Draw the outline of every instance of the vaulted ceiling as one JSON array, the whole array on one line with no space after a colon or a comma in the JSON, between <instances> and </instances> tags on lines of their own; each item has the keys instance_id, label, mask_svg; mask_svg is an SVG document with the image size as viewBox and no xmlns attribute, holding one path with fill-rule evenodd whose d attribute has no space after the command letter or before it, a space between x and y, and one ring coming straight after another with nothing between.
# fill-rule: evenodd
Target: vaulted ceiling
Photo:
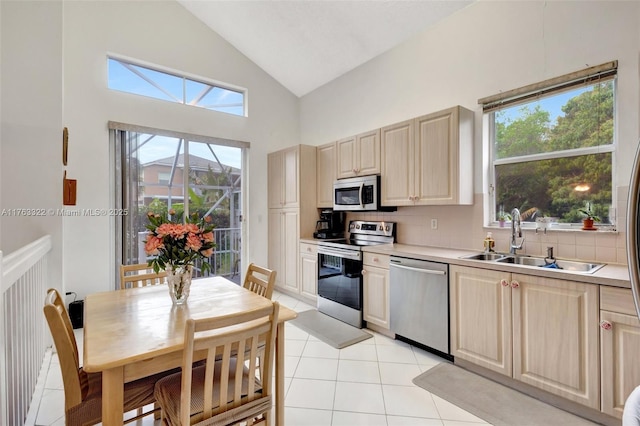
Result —
<instances>
[{"instance_id":1,"label":"vaulted ceiling","mask_svg":"<svg viewBox=\"0 0 640 426\"><path fill-rule=\"evenodd\" d=\"M395 0L353 1L349 0L331 1L327 0L249 1L177 0L188 10L293 93L300 97L327 83L401 43L416 34L436 24L458 10L471 4L474 0Z\"/></svg>"}]
</instances>

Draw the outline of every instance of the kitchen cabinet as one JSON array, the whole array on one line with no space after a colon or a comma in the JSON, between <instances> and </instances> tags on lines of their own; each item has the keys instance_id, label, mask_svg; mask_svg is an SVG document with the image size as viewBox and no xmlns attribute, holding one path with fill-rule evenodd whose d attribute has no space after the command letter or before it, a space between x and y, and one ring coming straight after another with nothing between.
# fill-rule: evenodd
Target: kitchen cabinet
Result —
<instances>
[{"instance_id":1,"label":"kitchen cabinet","mask_svg":"<svg viewBox=\"0 0 640 426\"><path fill-rule=\"evenodd\" d=\"M269 250L268 257L269 269L277 271L276 280L276 286L295 293L299 293L298 268L297 262L298 256L299 232L300 215L297 209L269 209Z\"/></svg>"},{"instance_id":2,"label":"kitchen cabinet","mask_svg":"<svg viewBox=\"0 0 640 426\"><path fill-rule=\"evenodd\" d=\"M599 291L597 285L511 273L456 266L451 265L450 275L451 345L453 356L500 373L527 384L592 408L599 409L600 405L598 330Z\"/></svg>"},{"instance_id":3,"label":"kitchen cabinet","mask_svg":"<svg viewBox=\"0 0 640 426\"><path fill-rule=\"evenodd\" d=\"M390 318L389 307L389 256L373 253L364 252L363 261L363 319L368 323L374 324L383 328L389 331L390 326L389 322Z\"/></svg>"},{"instance_id":4,"label":"kitchen cabinet","mask_svg":"<svg viewBox=\"0 0 640 426\"><path fill-rule=\"evenodd\" d=\"M299 238L312 236L318 216L316 205L316 147L301 145L297 145L292 147L268 154L268 203L269 207L268 218L268 268L277 271L276 280L276 287L291 294L298 295L301 290L299 280Z\"/></svg>"},{"instance_id":5,"label":"kitchen cabinet","mask_svg":"<svg viewBox=\"0 0 640 426\"><path fill-rule=\"evenodd\" d=\"M316 150L317 164L317 200L316 204L318 208L333 208L333 185L337 177L336 165L337 161L337 154L336 141L325 145L318 146Z\"/></svg>"},{"instance_id":6,"label":"kitchen cabinet","mask_svg":"<svg viewBox=\"0 0 640 426\"><path fill-rule=\"evenodd\" d=\"M459 106L387 126L381 129L381 205L386 206L440 205L461 205L473 203L473 174L471 170L473 166L473 127L474 113Z\"/></svg>"},{"instance_id":7,"label":"kitchen cabinet","mask_svg":"<svg viewBox=\"0 0 640 426\"><path fill-rule=\"evenodd\" d=\"M337 141L337 179L359 176L371 175L380 173L380 129L371 131Z\"/></svg>"},{"instance_id":8,"label":"kitchen cabinet","mask_svg":"<svg viewBox=\"0 0 640 426\"><path fill-rule=\"evenodd\" d=\"M600 332L601 354L601 386L602 404L601 411L605 413L621 419L625 401L633 389L640 384L640 365L637 360L640 352L640 322L636 315L634 303L630 289L600 286Z\"/></svg>"},{"instance_id":9,"label":"kitchen cabinet","mask_svg":"<svg viewBox=\"0 0 640 426\"><path fill-rule=\"evenodd\" d=\"M317 270L318 264L317 245L308 243L300 243L300 263L299 267L300 271L300 292L303 296L307 296L315 301L317 294L317 284L318 272Z\"/></svg>"}]
</instances>

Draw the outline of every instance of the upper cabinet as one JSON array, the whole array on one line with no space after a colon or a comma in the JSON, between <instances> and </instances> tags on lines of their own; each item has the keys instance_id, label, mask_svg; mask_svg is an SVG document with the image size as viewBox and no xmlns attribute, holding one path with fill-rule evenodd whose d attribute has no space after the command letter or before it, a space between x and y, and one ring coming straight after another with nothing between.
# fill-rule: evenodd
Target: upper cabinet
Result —
<instances>
[{"instance_id":1,"label":"upper cabinet","mask_svg":"<svg viewBox=\"0 0 640 426\"><path fill-rule=\"evenodd\" d=\"M318 146L316 150L317 166L316 176L317 186L317 200L316 205L320 208L333 208L333 186L334 182L337 178L336 165L337 162L336 141L325 145Z\"/></svg>"},{"instance_id":2,"label":"upper cabinet","mask_svg":"<svg viewBox=\"0 0 640 426\"><path fill-rule=\"evenodd\" d=\"M269 208L299 207L299 179L298 179L300 167L299 161L300 159L298 146L294 146L283 150L271 153L268 156Z\"/></svg>"},{"instance_id":3,"label":"upper cabinet","mask_svg":"<svg viewBox=\"0 0 640 426\"><path fill-rule=\"evenodd\" d=\"M473 204L473 125L474 115L472 111L458 106L452 108L381 128L381 177L381 204L388 206L467 204Z\"/></svg>"},{"instance_id":4,"label":"upper cabinet","mask_svg":"<svg viewBox=\"0 0 640 426\"><path fill-rule=\"evenodd\" d=\"M338 179L376 174L380 174L380 130L376 129L362 134L340 140L336 143L337 147L337 175Z\"/></svg>"}]
</instances>

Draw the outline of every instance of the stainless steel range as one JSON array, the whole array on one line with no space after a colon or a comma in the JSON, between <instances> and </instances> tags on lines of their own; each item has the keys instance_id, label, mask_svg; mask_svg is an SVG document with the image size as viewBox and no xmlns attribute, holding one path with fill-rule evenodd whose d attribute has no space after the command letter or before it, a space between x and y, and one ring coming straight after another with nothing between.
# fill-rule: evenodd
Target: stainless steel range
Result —
<instances>
[{"instance_id":1,"label":"stainless steel range","mask_svg":"<svg viewBox=\"0 0 640 426\"><path fill-rule=\"evenodd\" d=\"M318 244L318 291L317 306L319 311L359 328L363 326L362 309L363 305L362 258L362 246L385 244L391 244L395 242L396 230L396 223L380 221L349 221L349 238L343 240L323 241Z\"/></svg>"}]
</instances>

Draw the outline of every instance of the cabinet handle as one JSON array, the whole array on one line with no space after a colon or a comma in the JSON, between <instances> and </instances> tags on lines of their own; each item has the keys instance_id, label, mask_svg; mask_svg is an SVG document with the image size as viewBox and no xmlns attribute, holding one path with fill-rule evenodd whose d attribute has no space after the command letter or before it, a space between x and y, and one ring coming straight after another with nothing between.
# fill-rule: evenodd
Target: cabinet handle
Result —
<instances>
[{"instance_id":1,"label":"cabinet handle","mask_svg":"<svg viewBox=\"0 0 640 426\"><path fill-rule=\"evenodd\" d=\"M362 272L362 275L366 275L367 273L367 271L366 270L362 270L361 274Z\"/></svg>"},{"instance_id":2,"label":"cabinet handle","mask_svg":"<svg viewBox=\"0 0 640 426\"><path fill-rule=\"evenodd\" d=\"M513 287L514 289L519 287L519 282L517 281L512 281L511 285L512 289Z\"/></svg>"},{"instance_id":3,"label":"cabinet handle","mask_svg":"<svg viewBox=\"0 0 640 426\"><path fill-rule=\"evenodd\" d=\"M311 252L312 251L310 247L307 247L307 252Z\"/></svg>"},{"instance_id":4,"label":"cabinet handle","mask_svg":"<svg viewBox=\"0 0 640 426\"><path fill-rule=\"evenodd\" d=\"M501 282L500 282L503 287L507 287L509 286L509 282L505 279L502 279Z\"/></svg>"},{"instance_id":5,"label":"cabinet handle","mask_svg":"<svg viewBox=\"0 0 640 426\"><path fill-rule=\"evenodd\" d=\"M372 259L374 262L378 262L380 260L376 257L372 257L374 258Z\"/></svg>"},{"instance_id":6,"label":"cabinet handle","mask_svg":"<svg viewBox=\"0 0 640 426\"><path fill-rule=\"evenodd\" d=\"M609 330L613 327L612 326L611 322L604 320L603 319L600 323L600 327L604 330Z\"/></svg>"}]
</instances>

